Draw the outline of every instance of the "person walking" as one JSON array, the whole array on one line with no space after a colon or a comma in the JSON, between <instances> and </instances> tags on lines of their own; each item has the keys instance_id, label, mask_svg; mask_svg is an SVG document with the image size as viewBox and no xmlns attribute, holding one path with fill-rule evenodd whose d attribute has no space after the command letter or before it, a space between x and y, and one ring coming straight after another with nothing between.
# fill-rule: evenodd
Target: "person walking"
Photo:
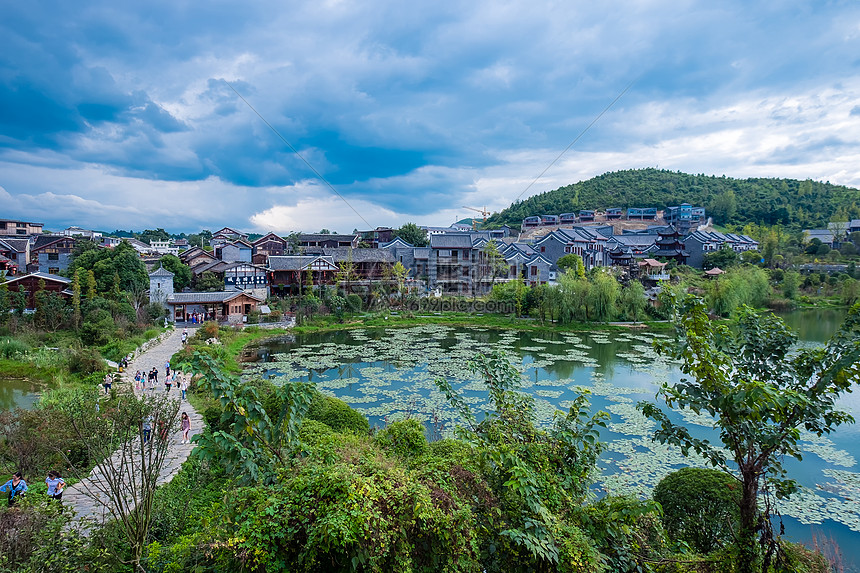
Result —
<instances>
[{"instance_id":1,"label":"person walking","mask_svg":"<svg viewBox=\"0 0 860 573\"><path fill-rule=\"evenodd\" d=\"M181 392L181 400L186 400L186 392L188 388L188 377L190 376L180 372L179 377L178 387Z\"/></svg>"},{"instance_id":2,"label":"person walking","mask_svg":"<svg viewBox=\"0 0 860 573\"><path fill-rule=\"evenodd\" d=\"M165 365L166 374L164 375L169 376L170 374L170 362L168 361Z\"/></svg>"},{"instance_id":3,"label":"person walking","mask_svg":"<svg viewBox=\"0 0 860 573\"><path fill-rule=\"evenodd\" d=\"M182 412L181 419L181 428L183 437L182 444L186 444L190 443L189 437L190 427L190 418L186 412Z\"/></svg>"},{"instance_id":4,"label":"person walking","mask_svg":"<svg viewBox=\"0 0 860 573\"><path fill-rule=\"evenodd\" d=\"M109 394L112 386L112 376L110 372L108 372L105 376L104 380L103 381L103 385L105 393L107 396Z\"/></svg>"},{"instance_id":5,"label":"person walking","mask_svg":"<svg viewBox=\"0 0 860 573\"><path fill-rule=\"evenodd\" d=\"M66 483L60 476L59 472L52 470L49 471L45 482L47 486L47 495L51 498L61 502L63 491L66 485Z\"/></svg>"},{"instance_id":6,"label":"person walking","mask_svg":"<svg viewBox=\"0 0 860 573\"><path fill-rule=\"evenodd\" d=\"M8 506L10 507L14 505L19 497L23 497L27 491L28 487L25 480L23 480L22 473L17 470L10 480L0 487L0 492L8 492Z\"/></svg>"},{"instance_id":7,"label":"person walking","mask_svg":"<svg viewBox=\"0 0 860 573\"><path fill-rule=\"evenodd\" d=\"M187 330L187 329L183 329L183 331L181 336L181 340L183 347L187 342L188 335Z\"/></svg>"},{"instance_id":8,"label":"person walking","mask_svg":"<svg viewBox=\"0 0 860 573\"><path fill-rule=\"evenodd\" d=\"M143 443L146 444L150 440L152 429L152 416L147 416L144 420L142 425L143 437Z\"/></svg>"},{"instance_id":9,"label":"person walking","mask_svg":"<svg viewBox=\"0 0 860 573\"><path fill-rule=\"evenodd\" d=\"M166 393L170 393L172 386L173 380L173 376L170 374L168 374L165 379L164 383L166 388Z\"/></svg>"}]
</instances>

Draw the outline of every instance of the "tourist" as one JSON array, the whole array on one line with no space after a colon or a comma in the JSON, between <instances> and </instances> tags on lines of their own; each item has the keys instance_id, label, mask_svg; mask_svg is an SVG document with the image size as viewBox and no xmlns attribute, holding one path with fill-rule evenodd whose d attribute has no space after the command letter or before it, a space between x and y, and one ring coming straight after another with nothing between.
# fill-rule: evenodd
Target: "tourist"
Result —
<instances>
[{"instance_id":1,"label":"tourist","mask_svg":"<svg viewBox=\"0 0 860 573\"><path fill-rule=\"evenodd\" d=\"M170 363L169 361L165 364L166 376L168 376L170 375Z\"/></svg>"},{"instance_id":2,"label":"tourist","mask_svg":"<svg viewBox=\"0 0 860 573\"><path fill-rule=\"evenodd\" d=\"M103 381L103 385L105 393L107 396L109 394L112 386L112 376L110 372L108 372L105 376L104 380Z\"/></svg>"},{"instance_id":3,"label":"tourist","mask_svg":"<svg viewBox=\"0 0 860 573\"><path fill-rule=\"evenodd\" d=\"M166 389L166 393L170 393L170 391L172 387L173 380L173 376L169 374L165 377L164 385L165 384Z\"/></svg>"},{"instance_id":4,"label":"tourist","mask_svg":"<svg viewBox=\"0 0 860 573\"><path fill-rule=\"evenodd\" d=\"M190 375L187 375L183 373L180 373L179 378L179 386L178 386L181 391L181 400L186 400L186 392L188 388L188 379Z\"/></svg>"},{"instance_id":5,"label":"tourist","mask_svg":"<svg viewBox=\"0 0 860 573\"><path fill-rule=\"evenodd\" d=\"M158 420L159 436L160 440L166 441L168 437L168 428L164 420Z\"/></svg>"},{"instance_id":6,"label":"tourist","mask_svg":"<svg viewBox=\"0 0 860 573\"><path fill-rule=\"evenodd\" d=\"M26 482L22 478L22 473L19 471L13 475L13 477L2 486L0 486L0 492L8 492L8 506L12 506L16 502L18 497L23 497L28 488Z\"/></svg>"},{"instance_id":7,"label":"tourist","mask_svg":"<svg viewBox=\"0 0 860 573\"><path fill-rule=\"evenodd\" d=\"M183 437L182 444L186 444L190 443L189 437L190 427L190 418L186 412L182 412L181 419L181 428Z\"/></svg>"},{"instance_id":8,"label":"tourist","mask_svg":"<svg viewBox=\"0 0 860 573\"><path fill-rule=\"evenodd\" d=\"M181 341L184 346L187 342L188 335L187 330L188 329L183 329L183 331L181 337Z\"/></svg>"},{"instance_id":9,"label":"tourist","mask_svg":"<svg viewBox=\"0 0 860 573\"><path fill-rule=\"evenodd\" d=\"M157 368L155 367L153 367L151 371L153 379L155 384L157 384L158 380L158 375Z\"/></svg>"},{"instance_id":10,"label":"tourist","mask_svg":"<svg viewBox=\"0 0 860 573\"><path fill-rule=\"evenodd\" d=\"M49 497L58 501L61 501L63 491L66 485L65 481L60 476L59 472L51 470L49 471L45 482L48 488L46 493Z\"/></svg>"},{"instance_id":11,"label":"tourist","mask_svg":"<svg viewBox=\"0 0 860 573\"><path fill-rule=\"evenodd\" d=\"M152 416L147 416L144 420L142 425L143 435L143 443L146 444L149 440L151 436L152 426Z\"/></svg>"}]
</instances>

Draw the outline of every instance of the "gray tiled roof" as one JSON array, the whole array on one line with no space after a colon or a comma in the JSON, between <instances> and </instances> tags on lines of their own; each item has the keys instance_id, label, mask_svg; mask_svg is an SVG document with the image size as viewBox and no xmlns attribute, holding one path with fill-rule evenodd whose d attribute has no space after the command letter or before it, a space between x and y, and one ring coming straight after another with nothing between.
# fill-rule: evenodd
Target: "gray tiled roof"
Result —
<instances>
[{"instance_id":1,"label":"gray tiled roof","mask_svg":"<svg viewBox=\"0 0 860 573\"><path fill-rule=\"evenodd\" d=\"M269 269L276 271L291 271L302 270L309 264L319 258L321 258L334 266L334 262L331 257L315 255L285 255L283 256L268 256Z\"/></svg>"},{"instance_id":2,"label":"gray tiled roof","mask_svg":"<svg viewBox=\"0 0 860 573\"><path fill-rule=\"evenodd\" d=\"M365 263L369 262L388 263L394 263L395 259L394 254L388 249L360 248L353 249L348 247L341 247L337 248L323 248L322 250L324 255L332 258L334 262L348 261L351 253L353 263Z\"/></svg>"},{"instance_id":3,"label":"gray tiled roof","mask_svg":"<svg viewBox=\"0 0 860 573\"><path fill-rule=\"evenodd\" d=\"M10 247L18 252L25 252L29 243L29 239L13 238L8 238L0 236L0 239Z\"/></svg>"},{"instance_id":4,"label":"gray tiled roof","mask_svg":"<svg viewBox=\"0 0 860 573\"><path fill-rule=\"evenodd\" d=\"M175 274L166 269L163 266L148 274L151 277L173 277Z\"/></svg>"},{"instance_id":5,"label":"gray tiled roof","mask_svg":"<svg viewBox=\"0 0 860 573\"><path fill-rule=\"evenodd\" d=\"M445 233L447 234L430 235L430 244L431 248L451 249L472 249L472 240L470 234L466 233Z\"/></svg>"},{"instance_id":6,"label":"gray tiled roof","mask_svg":"<svg viewBox=\"0 0 860 573\"><path fill-rule=\"evenodd\" d=\"M299 238L300 242L314 242L335 240L339 242L351 242L355 239L356 235L336 234L301 234Z\"/></svg>"},{"instance_id":7,"label":"gray tiled roof","mask_svg":"<svg viewBox=\"0 0 860 573\"><path fill-rule=\"evenodd\" d=\"M261 298L237 290L231 291L203 292L174 293L167 296L167 303L178 304L195 304L222 303L233 299L243 294L261 302Z\"/></svg>"},{"instance_id":8,"label":"gray tiled roof","mask_svg":"<svg viewBox=\"0 0 860 573\"><path fill-rule=\"evenodd\" d=\"M48 280L65 284L71 284L72 280L68 278L57 275L41 272L34 272L29 274L8 279L6 285L29 277L36 277L41 279Z\"/></svg>"}]
</instances>

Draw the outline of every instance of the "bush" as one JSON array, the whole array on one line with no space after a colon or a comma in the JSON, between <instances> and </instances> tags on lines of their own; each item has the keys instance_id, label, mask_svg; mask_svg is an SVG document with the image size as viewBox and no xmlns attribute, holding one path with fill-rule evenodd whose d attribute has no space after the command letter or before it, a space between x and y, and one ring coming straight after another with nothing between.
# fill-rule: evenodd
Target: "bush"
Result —
<instances>
[{"instance_id":1,"label":"bush","mask_svg":"<svg viewBox=\"0 0 860 573\"><path fill-rule=\"evenodd\" d=\"M360 312L362 309L362 299L358 294L352 293L346 296L346 304L348 309L352 312Z\"/></svg>"},{"instance_id":2,"label":"bush","mask_svg":"<svg viewBox=\"0 0 860 573\"><path fill-rule=\"evenodd\" d=\"M316 445L323 438L334 434L334 431L328 425L315 420L307 419L302 421L302 424L299 431L299 438L301 442L310 446Z\"/></svg>"},{"instance_id":3,"label":"bush","mask_svg":"<svg viewBox=\"0 0 860 573\"><path fill-rule=\"evenodd\" d=\"M732 541L732 531L738 530L741 493L738 481L730 475L714 469L698 468L683 468L670 474L661 480L654 490L653 498L663 507L663 524L672 539L684 541L699 552L708 553Z\"/></svg>"},{"instance_id":4,"label":"bush","mask_svg":"<svg viewBox=\"0 0 860 573\"><path fill-rule=\"evenodd\" d=\"M70 372L86 375L106 370L106 365L98 350L94 348L78 348L72 349L69 355L68 366Z\"/></svg>"},{"instance_id":5,"label":"bush","mask_svg":"<svg viewBox=\"0 0 860 573\"><path fill-rule=\"evenodd\" d=\"M369 430L369 423L366 417L341 400L316 392L309 409L306 417L311 420L315 420L324 423L336 432L351 432L357 434L367 434Z\"/></svg>"},{"instance_id":6,"label":"bush","mask_svg":"<svg viewBox=\"0 0 860 573\"><path fill-rule=\"evenodd\" d=\"M21 340L13 338L2 338L0 341L0 358L13 359L20 359L24 357L29 350L29 346Z\"/></svg>"},{"instance_id":7,"label":"bush","mask_svg":"<svg viewBox=\"0 0 860 573\"><path fill-rule=\"evenodd\" d=\"M428 445L425 435L425 429L417 420L408 419L392 423L378 433L375 440L383 448L389 450L401 457L409 457L421 455L426 451Z\"/></svg>"},{"instance_id":8,"label":"bush","mask_svg":"<svg viewBox=\"0 0 860 573\"><path fill-rule=\"evenodd\" d=\"M203 324L200 328L197 336L205 340L212 338L217 338L219 334L219 328L217 322L213 321L208 321Z\"/></svg>"}]
</instances>

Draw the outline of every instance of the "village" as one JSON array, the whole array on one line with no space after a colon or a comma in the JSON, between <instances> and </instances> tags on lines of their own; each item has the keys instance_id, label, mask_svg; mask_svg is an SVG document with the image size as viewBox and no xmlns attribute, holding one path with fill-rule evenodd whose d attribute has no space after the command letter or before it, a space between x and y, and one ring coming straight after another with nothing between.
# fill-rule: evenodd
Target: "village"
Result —
<instances>
[{"instance_id":1,"label":"village","mask_svg":"<svg viewBox=\"0 0 860 573\"><path fill-rule=\"evenodd\" d=\"M268 312L267 298L299 295L306 286L339 285L346 292L367 292L377 285L400 281L407 292L420 296L483 296L496 284L519 279L528 285L555 284L560 273L559 260L570 254L580 257L586 271L599 267L612 267L627 279L637 279L653 291L660 281L671 279L667 267L684 265L701 270L706 255L727 248L737 253L759 250L759 243L746 235L715 231L703 208L683 204L663 210L645 208L586 210L575 213L526 217L520 231L506 225L494 230L477 230L479 220L463 221L447 227L416 227L425 234L423 244L413 244L398 236L398 229L384 227L348 234L326 233L295 233L286 237L270 232L252 240L247 233L226 226L212 233L208 244L190 245L187 239L153 240L146 242L132 238L121 238L73 226L56 233L46 231L41 223L0 219L0 270L10 291L24 290L32 295L41 283L44 289L71 298L71 278L64 276L78 240L88 240L107 250L126 240L146 263L150 278L149 300L163 304L170 323L211 320L241 324L251 312ZM174 255L190 269L193 285L207 284L207 288L174 290L173 273L159 264L163 255ZM805 230L806 237L834 246L838 240L833 230ZM846 235L860 229L860 220L852 220L843 231ZM719 268L706 271L715 276L723 272Z\"/></svg>"}]
</instances>

